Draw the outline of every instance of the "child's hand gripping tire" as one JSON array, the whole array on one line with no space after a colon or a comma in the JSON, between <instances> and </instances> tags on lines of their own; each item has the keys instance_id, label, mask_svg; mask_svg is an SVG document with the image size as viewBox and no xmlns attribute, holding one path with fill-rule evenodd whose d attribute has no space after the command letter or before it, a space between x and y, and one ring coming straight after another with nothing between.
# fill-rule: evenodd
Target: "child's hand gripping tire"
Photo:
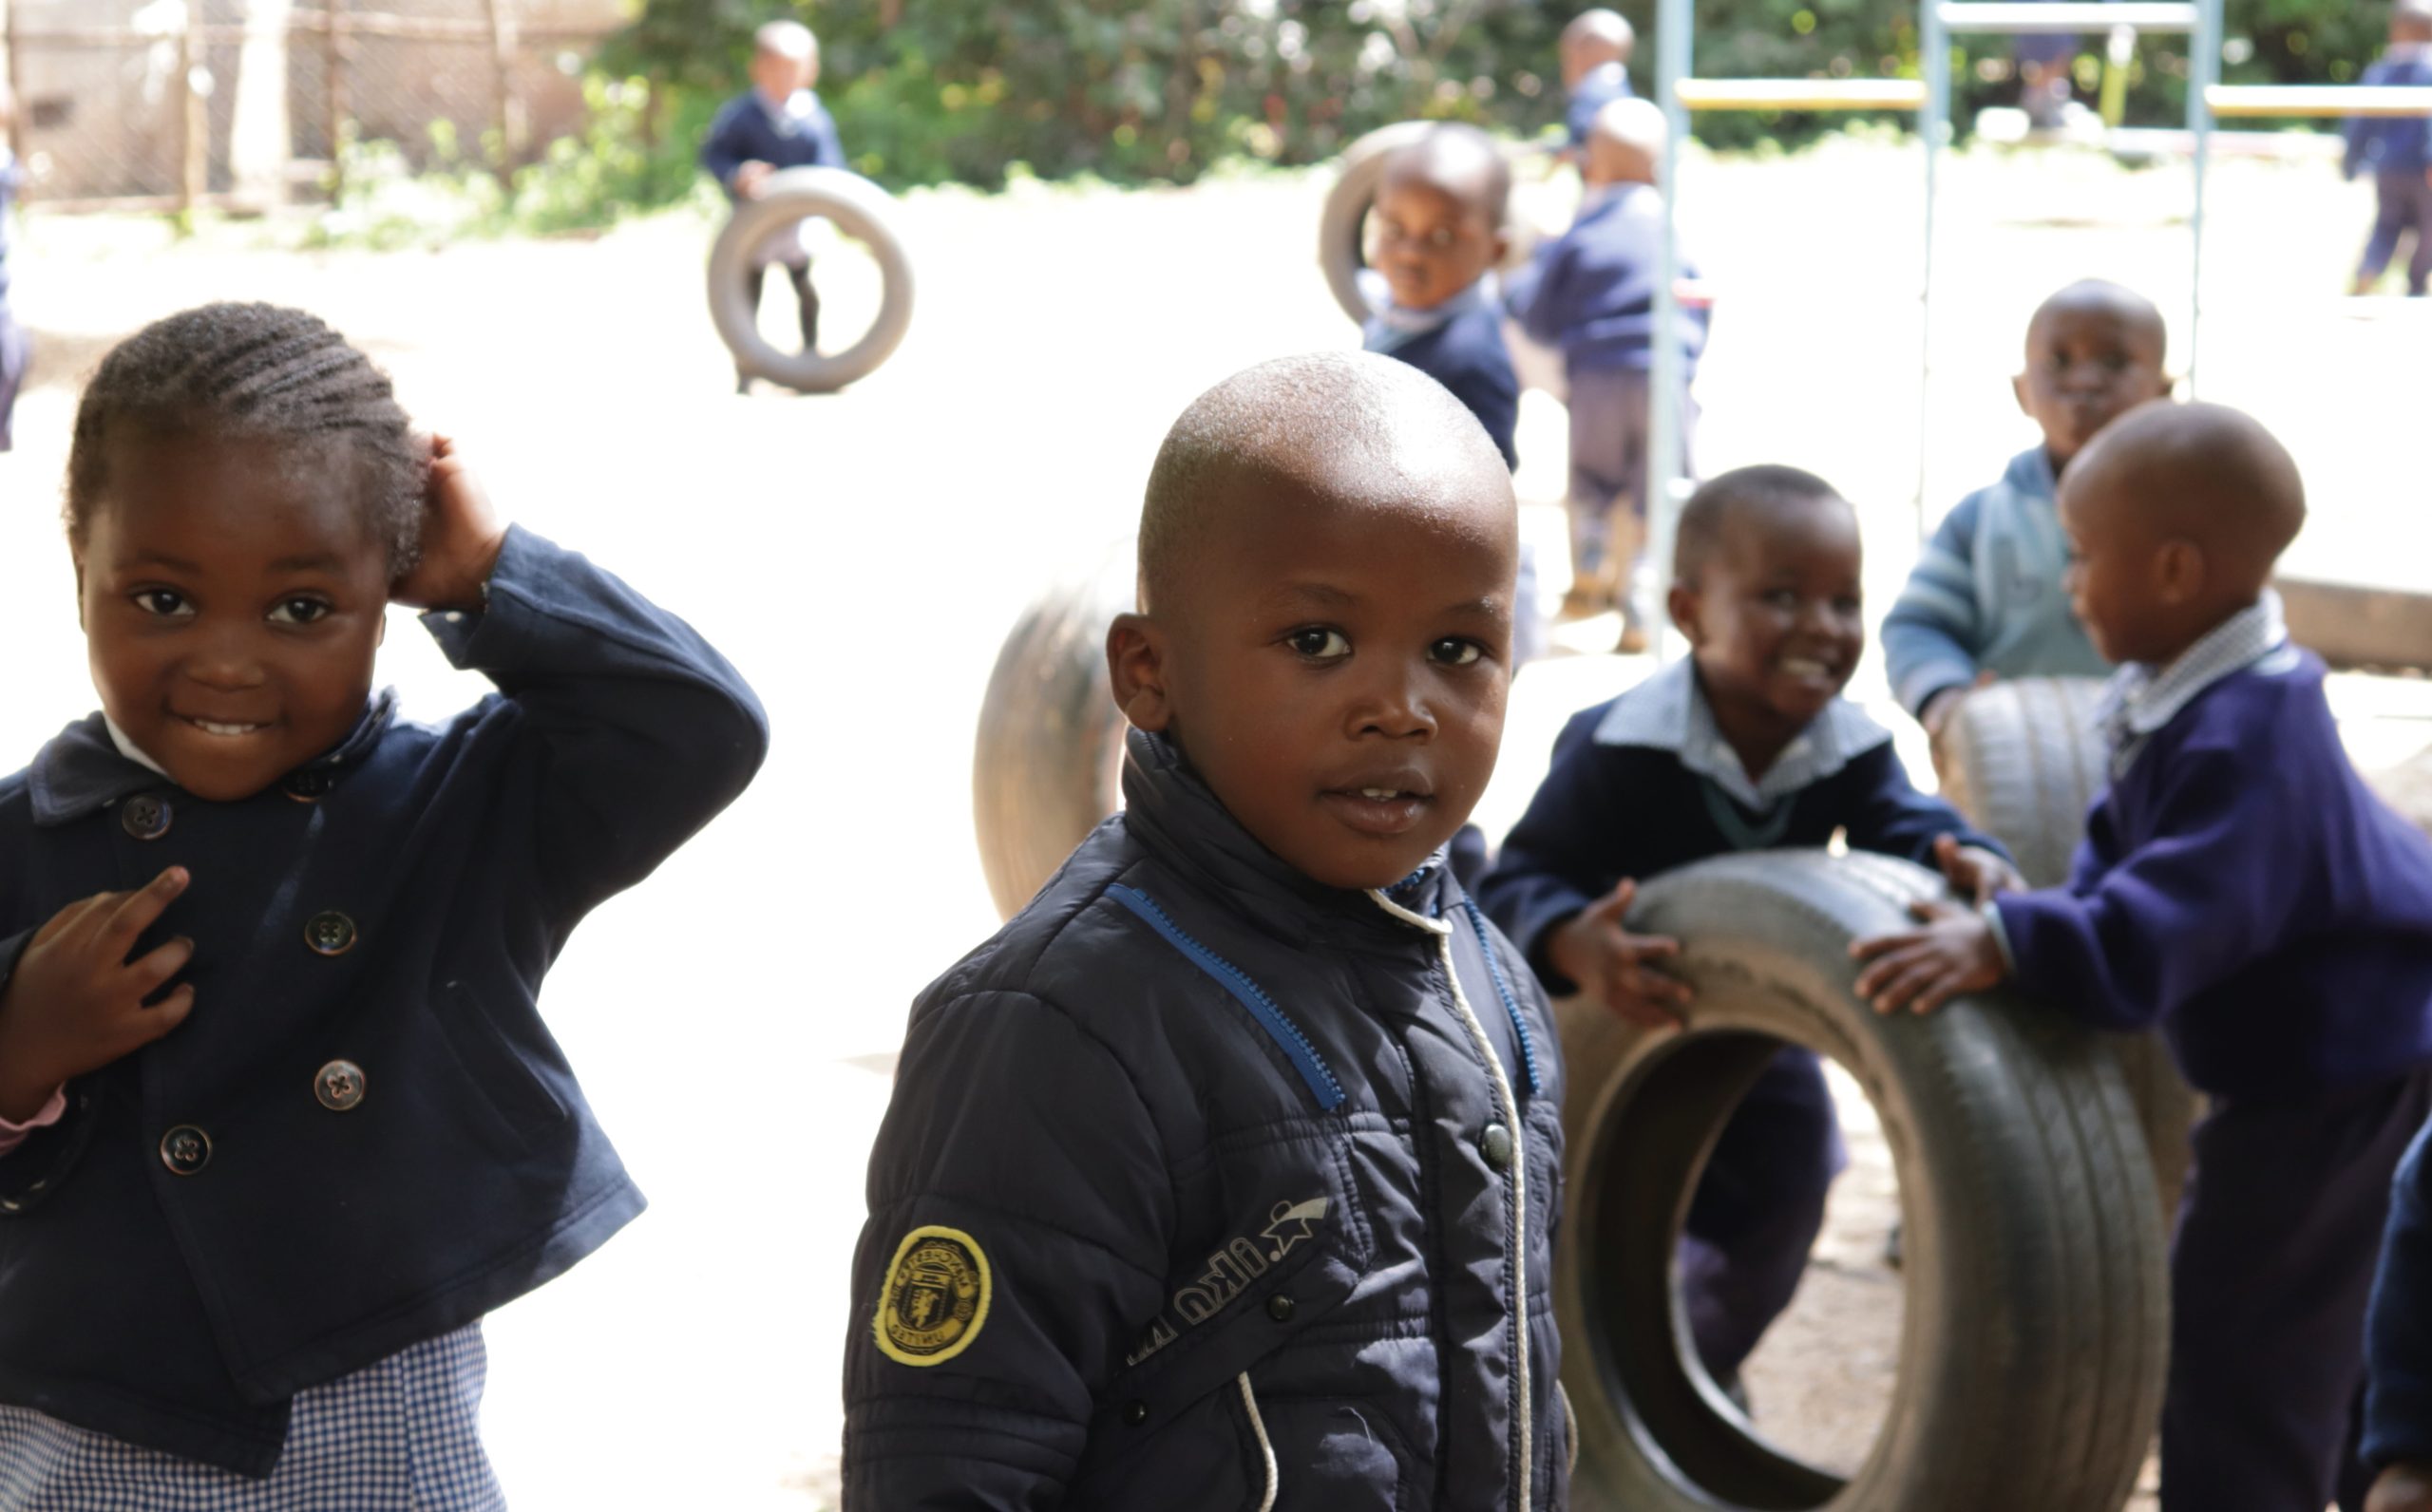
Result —
<instances>
[{"instance_id":1,"label":"child's hand gripping tire","mask_svg":"<svg viewBox=\"0 0 2432 1512\"><path fill-rule=\"evenodd\" d=\"M1568 1071L1567 1187L1555 1290L1566 1347L1564 1378L1581 1433L1570 1504L1580 1512L1680 1512L1796 1507L1855 1512L2115 1512L2131 1489L2158 1416L2168 1341L2164 1236L2134 1107L2104 1047L2056 1011L1996 994L1960 999L1931 1017L1880 1017L1853 994L1850 941L1903 925L1909 901L1943 892L1938 877L1887 858L1777 851L1720 858L1654 879L1643 887L1629 928L1682 942L1675 969L1697 989L1681 1032L1642 1031L1581 998L1558 1004ZM1674 1249L1698 1175L1733 1106L1785 1040L1820 1051L1852 1073L1881 1120L1899 1181L1907 1244L1897 1383L1878 1439L1846 1483L1770 1446L1683 1351L1674 1294Z\"/></svg>"},{"instance_id":2,"label":"child's hand gripping tire","mask_svg":"<svg viewBox=\"0 0 2432 1512\"><path fill-rule=\"evenodd\" d=\"M1033 898L1092 828L1121 807L1120 775L1129 726L1113 700L1106 659L1106 634L1113 616L1134 607L1134 548L1127 540L1091 575L1053 587L1027 610L1004 641L982 701L974 757L974 819L983 869L998 912L1009 918Z\"/></svg>"},{"instance_id":3,"label":"child's hand gripping tire","mask_svg":"<svg viewBox=\"0 0 2432 1512\"><path fill-rule=\"evenodd\" d=\"M2108 749L2095 712L2103 683L2093 678L2023 678L1991 683L1962 697L1935 749L1944 795L1974 823L2007 846L2031 887L2064 883L2090 808L2108 785ZM2118 1060L2144 1129L2166 1225L2175 1216L2193 1154L2188 1133L2202 1111L2202 1100L2181 1078L2157 1032L2104 1036Z\"/></svg>"},{"instance_id":4,"label":"child's hand gripping tire","mask_svg":"<svg viewBox=\"0 0 2432 1512\"><path fill-rule=\"evenodd\" d=\"M895 200L877 185L845 169L799 166L769 175L758 197L741 201L712 249L708 270L708 301L719 334L744 376L764 378L806 393L832 393L873 371L893 353L908 329L913 307L914 280L910 257L893 224ZM835 353L783 350L761 335L748 278L752 253L766 239L807 218L825 218L846 236L861 242L879 265L884 290L878 314L866 331L849 348Z\"/></svg>"}]
</instances>

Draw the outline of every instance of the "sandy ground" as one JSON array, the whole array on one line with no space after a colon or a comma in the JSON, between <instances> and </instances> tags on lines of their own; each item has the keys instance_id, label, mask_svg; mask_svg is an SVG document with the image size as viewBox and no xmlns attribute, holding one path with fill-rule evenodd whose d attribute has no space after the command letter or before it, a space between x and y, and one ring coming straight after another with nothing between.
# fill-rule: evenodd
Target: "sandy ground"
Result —
<instances>
[{"instance_id":1,"label":"sandy ground","mask_svg":"<svg viewBox=\"0 0 2432 1512\"><path fill-rule=\"evenodd\" d=\"M922 193L901 206L922 281L913 332L890 366L842 397L736 396L701 301L705 222L668 216L594 241L465 245L438 254L284 254L258 228L226 227L181 245L149 223L35 218L14 259L17 308L46 342L45 376L18 409L19 451L0 460L0 635L18 648L0 711L0 749L23 753L92 705L53 516L77 370L145 319L209 297L264 297L312 306L377 353L423 421L457 436L514 517L612 565L726 647L765 695L777 733L768 770L735 808L644 887L600 910L552 977L547 1005L593 1100L655 1205L577 1273L493 1318L489 1441L518 1508L814 1507L832 1480L847 1280L864 1163L910 996L996 923L969 835L971 725L1001 633L1040 586L1123 535L1162 428L1194 393L1236 368L1277 352L1356 343L1312 266L1320 175L1221 180L1186 192ZM1872 601L1887 604L1910 558L1917 523L1919 182L1914 148L1843 142L1797 160L1691 163L1683 222L1724 303L1701 385L1703 464L1791 461L1823 472L1866 507ZM2201 389L2261 413L2299 454L2317 501L2296 564L2384 582L2424 582L2421 362L2432 311L2334 299L2369 209L2326 167L2232 163L2216 175ZM1958 159L1942 204L1927 494L1934 515L2033 439L2008 396L2026 312L2052 287L2085 273L2124 278L2172 309L2183 355L2188 271L2184 172L2126 173L2094 158ZM1822 1460L1855 1459L1890 1350L1898 1284L1878 1263L1890 1174L1861 1149L1814 1282L1751 1377L1765 1428ZM1561 718L1639 676L1640 666L1583 653L1536 667L1518 683L1506 758L1480 819L1496 832L1523 804ZM2360 757L2387 763L2432 741L2432 688L2351 678L2337 692ZM1521 492L1559 588L1562 414L1535 394L1523 410ZM382 654L411 710L440 715L478 693L401 614ZM864 296L837 264L830 332ZM1559 187L1530 187L1531 207L1558 217ZM1609 623L1571 633L1576 650L1609 643ZM1879 702L1882 677L1871 662L1852 690Z\"/></svg>"}]
</instances>

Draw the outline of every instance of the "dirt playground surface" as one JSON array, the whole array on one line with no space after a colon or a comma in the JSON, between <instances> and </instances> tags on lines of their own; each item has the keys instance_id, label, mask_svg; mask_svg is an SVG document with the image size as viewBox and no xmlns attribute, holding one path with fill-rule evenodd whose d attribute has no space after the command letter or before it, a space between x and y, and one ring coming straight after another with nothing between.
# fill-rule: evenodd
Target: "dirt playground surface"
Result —
<instances>
[{"instance_id":1,"label":"dirt playground surface","mask_svg":"<svg viewBox=\"0 0 2432 1512\"><path fill-rule=\"evenodd\" d=\"M1242 365L1284 351L1357 345L1312 262L1322 174L1223 180L1190 190L917 194L901 206L921 282L912 332L892 364L841 397L736 396L700 288L711 224L686 213L639 222L598 240L463 245L441 253L278 253L259 228L225 226L180 245L151 222L35 217L12 259L16 304L45 347L0 477L0 633L14 650L0 737L11 766L92 703L55 514L77 372L142 321L206 298L273 298L319 311L388 364L418 418L459 440L510 516L596 557L694 621L749 674L771 709L776 746L758 784L701 839L580 933L548 989L553 1023L654 1207L592 1261L490 1321L489 1443L519 1512L708 1506L808 1510L832 1493L842 1340L863 1313L846 1293L865 1162L911 995L997 924L970 841L972 724L1001 634L1045 582L1086 567L1126 532L1161 430L1194 393ZM1689 244L1722 300L1700 388L1703 467L1778 460L1819 470L1864 506L1872 603L1890 602L1917 536L1919 176L1914 147L1843 142L1793 160L1690 162L1682 210ZM2428 535L2419 455L2428 310L2334 298L2368 217L2367 195L2318 162L2224 164L2214 178L2201 391L2259 413L2306 467L2315 516L2290 564L2322 575L2421 587ZM2097 157L1979 155L1950 161L1943 203L1927 494L1935 516L2032 440L2007 387L2032 305L2071 276L2107 274L2149 292L2170 314L2183 362L2188 270L2184 170L2124 171ZM1888 1164L1852 1108L1853 1167L1806 1295L1748 1374L1759 1426L1822 1463L1855 1462L1894 1349L1899 1287L1880 1249L1896 1200ZM1641 676L1644 666L1602 655L1610 621L1570 629L1563 654L1518 681L1505 760L1480 818L1496 834L1525 803L1562 717ZM2348 677L2334 691L2359 759L2380 765L2432 743L2432 687ZM1520 432L1526 527L1561 587L1562 413L1532 393ZM399 614L383 655L411 711L440 716L481 691ZM827 259L833 333L868 303L842 257ZM1890 719L1872 658L1852 690ZM1530 210L1558 220L1563 191L1533 185Z\"/></svg>"}]
</instances>

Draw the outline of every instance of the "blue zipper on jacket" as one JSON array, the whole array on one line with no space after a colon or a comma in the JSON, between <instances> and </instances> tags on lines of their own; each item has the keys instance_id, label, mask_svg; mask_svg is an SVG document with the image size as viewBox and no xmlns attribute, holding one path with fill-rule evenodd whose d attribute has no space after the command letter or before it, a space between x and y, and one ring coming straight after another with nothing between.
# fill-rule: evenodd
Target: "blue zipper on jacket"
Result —
<instances>
[{"instance_id":1,"label":"blue zipper on jacket","mask_svg":"<svg viewBox=\"0 0 2432 1512\"><path fill-rule=\"evenodd\" d=\"M1346 1100L1343 1088L1307 1037L1247 975L1184 932L1146 895L1127 885L1115 884L1107 888L1107 894L1147 923L1238 1000L1290 1061L1314 1096L1321 1110L1332 1111Z\"/></svg>"}]
</instances>

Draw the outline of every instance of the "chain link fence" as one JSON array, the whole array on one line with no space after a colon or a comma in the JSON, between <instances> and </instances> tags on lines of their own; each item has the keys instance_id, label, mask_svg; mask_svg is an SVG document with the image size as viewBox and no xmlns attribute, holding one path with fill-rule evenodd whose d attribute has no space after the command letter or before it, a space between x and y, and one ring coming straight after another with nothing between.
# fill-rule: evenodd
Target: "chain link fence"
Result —
<instances>
[{"instance_id":1,"label":"chain link fence","mask_svg":"<svg viewBox=\"0 0 2432 1512\"><path fill-rule=\"evenodd\" d=\"M28 197L53 208L177 209L203 205L256 209L331 193L346 142L393 141L416 167L449 157L516 162L582 124L581 69L598 42L626 19L618 0L0 0L7 82L16 104L10 142L28 171Z\"/></svg>"}]
</instances>

